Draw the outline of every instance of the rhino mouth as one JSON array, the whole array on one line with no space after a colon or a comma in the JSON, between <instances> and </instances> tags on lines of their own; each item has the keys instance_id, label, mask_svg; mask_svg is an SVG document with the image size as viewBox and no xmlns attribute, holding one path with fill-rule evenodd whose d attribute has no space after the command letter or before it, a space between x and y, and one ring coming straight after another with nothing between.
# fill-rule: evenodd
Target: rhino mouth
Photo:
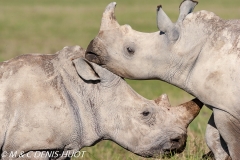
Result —
<instances>
[{"instance_id":1,"label":"rhino mouth","mask_svg":"<svg viewBox=\"0 0 240 160\"><path fill-rule=\"evenodd\" d=\"M163 153L163 157L165 157L169 158L175 155L176 154L182 153L186 147L186 142L182 147L178 148L167 149L163 149L164 155Z\"/></svg>"},{"instance_id":2,"label":"rhino mouth","mask_svg":"<svg viewBox=\"0 0 240 160\"><path fill-rule=\"evenodd\" d=\"M90 61L98 64L101 65L101 63L100 56L95 53L90 51L86 51L85 56L86 59Z\"/></svg>"},{"instance_id":3,"label":"rhino mouth","mask_svg":"<svg viewBox=\"0 0 240 160\"><path fill-rule=\"evenodd\" d=\"M149 158L170 158L174 156L175 154L179 154L183 152L186 146L185 144L184 146L183 146L180 148L173 148L163 149L160 147L161 148L157 147L152 149L155 151L151 152L152 151L147 152L135 153L138 155L142 157Z\"/></svg>"},{"instance_id":4,"label":"rhino mouth","mask_svg":"<svg viewBox=\"0 0 240 160\"><path fill-rule=\"evenodd\" d=\"M85 57L88 61L93 62L103 67L106 65L109 59L109 57L107 56L98 55L98 54L92 51L87 50L85 53Z\"/></svg>"},{"instance_id":5,"label":"rhino mouth","mask_svg":"<svg viewBox=\"0 0 240 160\"><path fill-rule=\"evenodd\" d=\"M175 154L179 154L183 152L186 146L186 144L184 145L183 146L179 148L176 148L172 147L174 148L162 149L161 153L162 152L159 156L159 154L153 155L151 156L154 157L169 158L173 157Z\"/></svg>"}]
</instances>

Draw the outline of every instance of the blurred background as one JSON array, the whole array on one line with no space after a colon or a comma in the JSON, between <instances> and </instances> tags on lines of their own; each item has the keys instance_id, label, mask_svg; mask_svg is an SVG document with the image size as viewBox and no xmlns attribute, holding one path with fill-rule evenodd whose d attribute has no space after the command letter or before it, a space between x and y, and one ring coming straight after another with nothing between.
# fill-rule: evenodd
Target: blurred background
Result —
<instances>
[{"instance_id":1,"label":"blurred background","mask_svg":"<svg viewBox=\"0 0 240 160\"><path fill-rule=\"evenodd\" d=\"M89 42L97 35L100 25L102 14L105 8L111 1L111 0L20 0L0 0L0 62L22 54L33 53L53 54L65 46L79 45L86 49ZM115 14L120 25L127 24L131 25L133 29L143 32L153 32L157 31L156 20L156 6L162 4L164 10L170 18L174 21L178 18L178 7L182 0L153 0L149 1L145 0L116 0L117 6ZM188 130L188 139L187 146L184 152L171 158L172 159L186 159L191 160L200 159L203 154L209 151L204 141L204 136L206 125L211 113L205 106L199 115L191 124ZM164 93L168 93L172 106L191 100L193 97L181 90L164 82L156 81L134 81L126 80L138 93L147 98L153 99ZM93 160L144 160L144 158L137 156L120 147L115 143L108 141L103 141L92 147L88 147L81 149L87 151L82 159ZM207 10L213 12L224 19L240 19L240 0L221 0L215 1L203 0L199 0L199 4L195 7L195 12L199 10Z\"/></svg>"}]
</instances>

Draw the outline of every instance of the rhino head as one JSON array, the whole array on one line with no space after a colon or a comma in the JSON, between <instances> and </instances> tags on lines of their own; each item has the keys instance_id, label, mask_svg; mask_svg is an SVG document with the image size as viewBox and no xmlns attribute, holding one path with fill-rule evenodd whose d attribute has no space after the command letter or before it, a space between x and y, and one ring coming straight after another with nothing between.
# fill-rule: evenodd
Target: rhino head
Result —
<instances>
[{"instance_id":1,"label":"rhino head","mask_svg":"<svg viewBox=\"0 0 240 160\"><path fill-rule=\"evenodd\" d=\"M73 61L79 74L84 80L90 84L96 81L95 84L98 91L91 90L95 94L99 93L100 94L97 99L93 106L97 106L94 116L97 120L95 125L98 126L93 130L98 130L99 139L106 139L111 140L134 153L144 157L153 157L161 155L167 155L171 156L175 153L179 153L183 151L185 147L187 135L187 128L189 124L198 114L203 104L198 99L194 99L181 105L175 107L171 107L167 95L163 94L158 98L154 100L148 100L136 93L123 79L104 68L96 64L80 58Z\"/></svg>"},{"instance_id":2,"label":"rhino head","mask_svg":"<svg viewBox=\"0 0 240 160\"><path fill-rule=\"evenodd\" d=\"M193 64L196 59L198 54L188 54L191 53L199 53L201 49L201 45L197 45L204 42L204 37L201 32L192 30L194 28L199 27L196 24L190 25L190 15L192 11L197 4L197 2L190 0L184 0L180 6L180 14L176 23L172 23L172 22L163 10L161 5L157 7L157 24L159 31L152 33L146 33L135 31L128 25L120 26L114 15L114 11L116 4L115 2L110 3L106 8L103 14L100 30L97 36L90 42L85 55L86 59L95 63L99 64L118 75L126 78L135 79L160 79L175 85L179 86L178 83L185 81L188 73L189 73Z\"/></svg>"}]
</instances>

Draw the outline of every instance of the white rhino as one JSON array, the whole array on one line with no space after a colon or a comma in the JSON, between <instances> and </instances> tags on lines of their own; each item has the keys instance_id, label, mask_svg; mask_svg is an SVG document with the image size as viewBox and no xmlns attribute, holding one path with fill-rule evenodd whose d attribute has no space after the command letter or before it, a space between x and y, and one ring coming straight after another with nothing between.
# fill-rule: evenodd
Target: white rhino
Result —
<instances>
[{"instance_id":1,"label":"white rhino","mask_svg":"<svg viewBox=\"0 0 240 160\"><path fill-rule=\"evenodd\" d=\"M184 0L180 6L180 14L176 23L172 23L159 5L157 9L157 20L159 31L152 33L144 33L133 30L129 25L120 26L116 20L114 14L115 2L109 4L104 13L99 33L90 43L85 56L88 60L99 64L108 69L114 73L126 78L135 79L157 79L165 81L182 89L195 96L214 111L207 127L206 139L209 147L213 152L216 159L221 159L229 158L229 154L233 160L239 159L240 155L240 97L240 88L238 84L240 80L240 20L223 20L211 12L205 11L199 11L195 13L191 13L197 3L196 1Z\"/></svg>"},{"instance_id":2,"label":"white rhino","mask_svg":"<svg viewBox=\"0 0 240 160\"><path fill-rule=\"evenodd\" d=\"M68 156L86 146L91 146L103 139L108 139L115 142L138 155L147 157L174 152L180 152L184 149L186 140L187 126L194 118L198 113L203 104L199 100L195 99L182 105L175 107L170 107L167 96L163 95L154 101L145 99L134 91L123 79L109 71L95 64L83 59L85 50L78 46L65 47L60 51L55 54L50 55L32 54L20 56L5 62L0 63L0 115L1 129L0 133L1 155L1 159L66 159L62 155L68 152ZM41 156L36 157L36 152L56 152L50 153L51 157Z\"/></svg>"}]
</instances>

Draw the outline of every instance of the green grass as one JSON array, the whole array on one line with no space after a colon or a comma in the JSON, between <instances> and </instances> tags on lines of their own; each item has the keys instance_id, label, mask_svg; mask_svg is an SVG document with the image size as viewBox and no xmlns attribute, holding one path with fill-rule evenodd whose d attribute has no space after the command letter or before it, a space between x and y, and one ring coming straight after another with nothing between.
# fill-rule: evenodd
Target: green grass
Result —
<instances>
[{"instance_id":1,"label":"green grass","mask_svg":"<svg viewBox=\"0 0 240 160\"><path fill-rule=\"evenodd\" d=\"M98 32L101 19L102 13L107 4L111 2L110 0L99 0L95 1L89 0L0 0L0 61L6 60L21 54L32 53L53 53L68 45L79 45L86 48L91 39L95 37ZM145 0L122 0L117 2L116 16L120 24L130 24L135 29L144 32L152 32L157 30L156 23L156 6L162 4L164 10L174 22L178 16L178 6L182 0L153 0L149 1ZM207 122L209 118L211 111L204 107L199 115L191 124L188 132L189 137L187 147L183 153L172 158L173 159L183 159L191 160L200 159L203 153L206 153L208 150L204 141L204 134ZM175 87L160 81L126 81L140 94L147 98L152 99L156 98L163 93L167 93L172 104L176 105L194 98L185 92ZM87 152L83 159L94 160L120 160L124 159L129 160L142 160L144 159L129 152L110 141L103 141L92 147L88 148L84 148ZM240 19L240 0L221 0L215 1L203 0L199 0L199 4L195 10L207 10L212 11L224 19Z\"/></svg>"}]
</instances>

